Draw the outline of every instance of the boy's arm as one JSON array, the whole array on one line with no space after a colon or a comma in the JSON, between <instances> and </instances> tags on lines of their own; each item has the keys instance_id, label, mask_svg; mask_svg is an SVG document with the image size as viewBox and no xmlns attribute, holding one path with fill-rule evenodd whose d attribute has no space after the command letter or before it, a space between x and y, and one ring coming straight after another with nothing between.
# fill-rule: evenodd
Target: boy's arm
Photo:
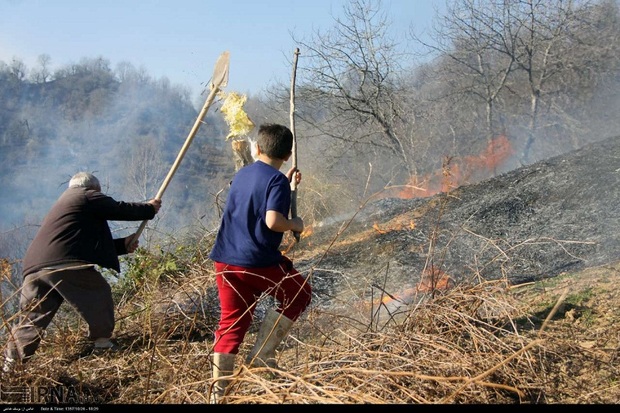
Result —
<instances>
[{"instance_id":1,"label":"boy's arm","mask_svg":"<svg viewBox=\"0 0 620 413\"><path fill-rule=\"evenodd\" d=\"M299 217L295 217L290 219L286 218L283 214L277 211L273 210L268 210L266 213L266 217L265 222L268 228L276 232L285 232L290 230L296 232L303 232L304 226L303 220Z\"/></svg>"}]
</instances>

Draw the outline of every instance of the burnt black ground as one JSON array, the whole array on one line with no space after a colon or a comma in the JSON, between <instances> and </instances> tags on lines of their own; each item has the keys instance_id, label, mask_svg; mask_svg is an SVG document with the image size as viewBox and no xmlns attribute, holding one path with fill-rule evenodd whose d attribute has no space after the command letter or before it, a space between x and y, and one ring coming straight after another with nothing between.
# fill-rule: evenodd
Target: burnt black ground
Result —
<instances>
[{"instance_id":1,"label":"burnt black ground","mask_svg":"<svg viewBox=\"0 0 620 413\"><path fill-rule=\"evenodd\" d=\"M384 199L368 203L350 219L315 229L314 233L296 246L296 267L314 276L316 286L329 296L328 291L341 281L347 284L367 285L380 282L397 289L417 283L424 269L431 265L458 281L504 279L514 285L618 261L620 257L620 136L598 141L575 151L517 169L478 183L459 187L450 193L422 199Z\"/></svg>"}]
</instances>

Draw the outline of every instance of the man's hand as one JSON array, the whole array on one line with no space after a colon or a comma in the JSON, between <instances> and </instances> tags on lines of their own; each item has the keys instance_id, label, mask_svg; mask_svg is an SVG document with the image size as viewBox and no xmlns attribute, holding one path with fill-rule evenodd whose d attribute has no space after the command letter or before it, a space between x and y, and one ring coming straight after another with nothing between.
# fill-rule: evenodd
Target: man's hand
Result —
<instances>
[{"instance_id":1,"label":"man's hand","mask_svg":"<svg viewBox=\"0 0 620 413\"><path fill-rule=\"evenodd\" d=\"M124 239L124 244L127 251L127 253L132 253L138 248L139 244L139 240L137 237L134 241L134 238L136 234L135 233L128 236Z\"/></svg>"},{"instance_id":2,"label":"man's hand","mask_svg":"<svg viewBox=\"0 0 620 413\"><path fill-rule=\"evenodd\" d=\"M155 210L156 215L157 214L161 206L161 200L159 199L152 199L147 202L147 203L153 206Z\"/></svg>"}]
</instances>

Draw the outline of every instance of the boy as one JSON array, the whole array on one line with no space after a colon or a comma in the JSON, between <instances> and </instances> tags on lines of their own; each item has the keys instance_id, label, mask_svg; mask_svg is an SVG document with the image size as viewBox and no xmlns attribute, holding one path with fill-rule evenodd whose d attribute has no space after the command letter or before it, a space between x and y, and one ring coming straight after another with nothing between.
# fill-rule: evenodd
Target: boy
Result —
<instances>
[{"instance_id":1,"label":"boy","mask_svg":"<svg viewBox=\"0 0 620 413\"><path fill-rule=\"evenodd\" d=\"M291 201L290 183L294 176L297 183L301 181L301 173L291 168L285 176L279 170L292 154L293 134L286 126L275 124L260 125L256 145L256 161L240 169L232 180L221 223L214 246L209 256L214 262L221 311L219 325L215 333L213 364L213 377L229 376L233 373L235 357L252 321L257 300L264 292L278 300L279 309L268 310L259 330L256 342L245 361L251 366L265 366L276 368L275 349L287 334L292 325L311 302L311 287L293 266L292 262L280 252L279 248L285 231L303 232L304 227L303 220L298 217L287 219ZM220 379L215 382L211 400L217 403L224 395L229 380Z\"/></svg>"}]
</instances>

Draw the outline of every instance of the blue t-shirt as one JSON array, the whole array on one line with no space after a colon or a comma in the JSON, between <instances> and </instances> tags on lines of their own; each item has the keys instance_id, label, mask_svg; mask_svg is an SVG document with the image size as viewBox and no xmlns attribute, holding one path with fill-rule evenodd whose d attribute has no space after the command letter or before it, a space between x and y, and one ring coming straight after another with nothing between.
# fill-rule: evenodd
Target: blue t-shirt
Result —
<instances>
[{"instance_id":1,"label":"blue t-shirt","mask_svg":"<svg viewBox=\"0 0 620 413\"><path fill-rule=\"evenodd\" d=\"M283 233L270 230L265 223L266 211L271 210L277 211L288 217L291 199L291 193L290 184L286 175L273 167L261 161L257 161L240 169L233 178L227 197L221 224L212 250L209 256L211 260L227 264L251 268L264 267L275 265L281 262L282 256L279 247L283 237Z\"/></svg>"}]
</instances>

